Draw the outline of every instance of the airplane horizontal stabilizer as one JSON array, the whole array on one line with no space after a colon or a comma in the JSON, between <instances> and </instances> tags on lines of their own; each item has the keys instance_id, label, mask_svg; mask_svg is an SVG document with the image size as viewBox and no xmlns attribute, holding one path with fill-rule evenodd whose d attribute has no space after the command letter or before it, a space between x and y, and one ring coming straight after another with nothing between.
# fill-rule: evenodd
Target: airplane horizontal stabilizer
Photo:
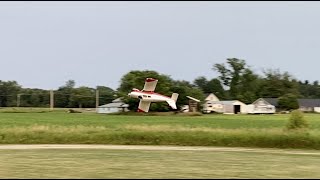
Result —
<instances>
[{"instance_id":1,"label":"airplane horizontal stabilizer","mask_svg":"<svg viewBox=\"0 0 320 180\"><path fill-rule=\"evenodd\" d=\"M174 100L168 100L167 102L169 105L170 106L174 109L177 109L176 104Z\"/></svg>"}]
</instances>

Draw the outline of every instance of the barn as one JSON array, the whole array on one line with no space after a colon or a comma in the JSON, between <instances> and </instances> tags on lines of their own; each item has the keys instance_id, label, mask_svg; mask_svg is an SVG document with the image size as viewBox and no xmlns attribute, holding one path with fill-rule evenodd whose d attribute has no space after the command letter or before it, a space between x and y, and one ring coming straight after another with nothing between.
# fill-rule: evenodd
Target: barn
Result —
<instances>
[{"instance_id":1,"label":"barn","mask_svg":"<svg viewBox=\"0 0 320 180\"><path fill-rule=\"evenodd\" d=\"M247 112L247 105L244 103L238 100L229 100L227 101L220 101L223 105L224 108L223 113L226 114L246 114Z\"/></svg>"},{"instance_id":2,"label":"barn","mask_svg":"<svg viewBox=\"0 0 320 180\"><path fill-rule=\"evenodd\" d=\"M208 113L214 112L226 114L246 114L247 112L247 105L244 103L240 101L236 100L227 100L225 101L207 101L203 110L203 112Z\"/></svg>"}]
</instances>

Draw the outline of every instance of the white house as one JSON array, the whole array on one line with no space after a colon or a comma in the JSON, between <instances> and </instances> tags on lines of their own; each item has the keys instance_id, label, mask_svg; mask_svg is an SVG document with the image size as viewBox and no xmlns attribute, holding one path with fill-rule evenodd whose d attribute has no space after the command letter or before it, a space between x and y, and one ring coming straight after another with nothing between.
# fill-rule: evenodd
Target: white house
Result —
<instances>
[{"instance_id":1,"label":"white house","mask_svg":"<svg viewBox=\"0 0 320 180\"><path fill-rule=\"evenodd\" d=\"M97 113L112 113L121 112L125 112L129 111L128 109L129 105L124 103L125 102L122 102L121 98L118 98L114 100L113 99L112 103L107 104L99 106L97 109Z\"/></svg>"},{"instance_id":2,"label":"white house","mask_svg":"<svg viewBox=\"0 0 320 180\"><path fill-rule=\"evenodd\" d=\"M258 99L252 103L253 104L248 105L248 113L251 114L273 114L277 111L276 110L275 106L270 103L264 99L262 98L260 98Z\"/></svg>"},{"instance_id":3,"label":"white house","mask_svg":"<svg viewBox=\"0 0 320 180\"><path fill-rule=\"evenodd\" d=\"M221 101L219 99L215 94L211 93L205 98L205 101Z\"/></svg>"},{"instance_id":4,"label":"white house","mask_svg":"<svg viewBox=\"0 0 320 180\"><path fill-rule=\"evenodd\" d=\"M216 112L221 113L223 112L223 105L221 104L219 99L215 94L211 93L210 94L209 93L205 99L205 103L203 105L203 112L206 113Z\"/></svg>"}]
</instances>

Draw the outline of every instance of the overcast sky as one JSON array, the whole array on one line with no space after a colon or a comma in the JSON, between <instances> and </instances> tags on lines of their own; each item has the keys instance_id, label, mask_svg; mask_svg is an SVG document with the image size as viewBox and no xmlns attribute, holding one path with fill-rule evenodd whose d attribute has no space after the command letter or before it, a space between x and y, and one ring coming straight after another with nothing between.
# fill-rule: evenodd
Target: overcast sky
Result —
<instances>
[{"instance_id":1,"label":"overcast sky","mask_svg":"<svg viewBox=\"0 0 320 180\"><path fill-rule=\"evenodd\" d=\"M300 80L308 79L309 81L320 80L320 2L205 2L160 2L93 2L87 1L71 2L38 2L0 2L0 80L15 80L21 85L26 88L56 89L70 79L76 80L76 86L88 86L93 88L97 85L107 86L116 89L122 76L131 70L154 70L160 73L165 74L176 80L186 80L191 82L199 76L204 76L210 79L219 75L211 69L214 63L224 63L227 58L237 58L244 59L257 73L261 73L263 68L279 68L282 72L287 71Z\"/></svg>"}]
</instances>

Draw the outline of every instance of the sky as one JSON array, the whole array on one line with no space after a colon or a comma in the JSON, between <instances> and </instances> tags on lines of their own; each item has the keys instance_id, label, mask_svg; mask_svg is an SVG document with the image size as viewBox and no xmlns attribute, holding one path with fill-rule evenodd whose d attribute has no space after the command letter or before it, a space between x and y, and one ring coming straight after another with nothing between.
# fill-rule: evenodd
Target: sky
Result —
<instances>
[{"instance_id":1,"label":"sky","mask_svg":"<svg viewBox=\"0 0 320 180\"><path fill-rule=\"evenodd\" d=\"M211 69L215 63L225 63L227 58L235 58L244 59L249 66L257 73L261 74L263 69L278 69L282 72L287 71L297 79L313 81L320 80L319 72L320 60L320 2L290 2L286 1L280 2L273 1L265 2L242 2L188 1L184 2L172 1L151 1L147 2L139 1L132 2L128 1L77 1L45 1L41 2L31 1L0 1L0 80L6 81L15 80L25 88L57 89L70 79L75 80L77 87L86 86L94 88L98 85L107 86L114 89L118 88L122 76L132 70L153 70L169 76L175 80L185 80L191 82L200 75L209 79L216 78L219 74Z\"/></svg>"}]
</instances>

